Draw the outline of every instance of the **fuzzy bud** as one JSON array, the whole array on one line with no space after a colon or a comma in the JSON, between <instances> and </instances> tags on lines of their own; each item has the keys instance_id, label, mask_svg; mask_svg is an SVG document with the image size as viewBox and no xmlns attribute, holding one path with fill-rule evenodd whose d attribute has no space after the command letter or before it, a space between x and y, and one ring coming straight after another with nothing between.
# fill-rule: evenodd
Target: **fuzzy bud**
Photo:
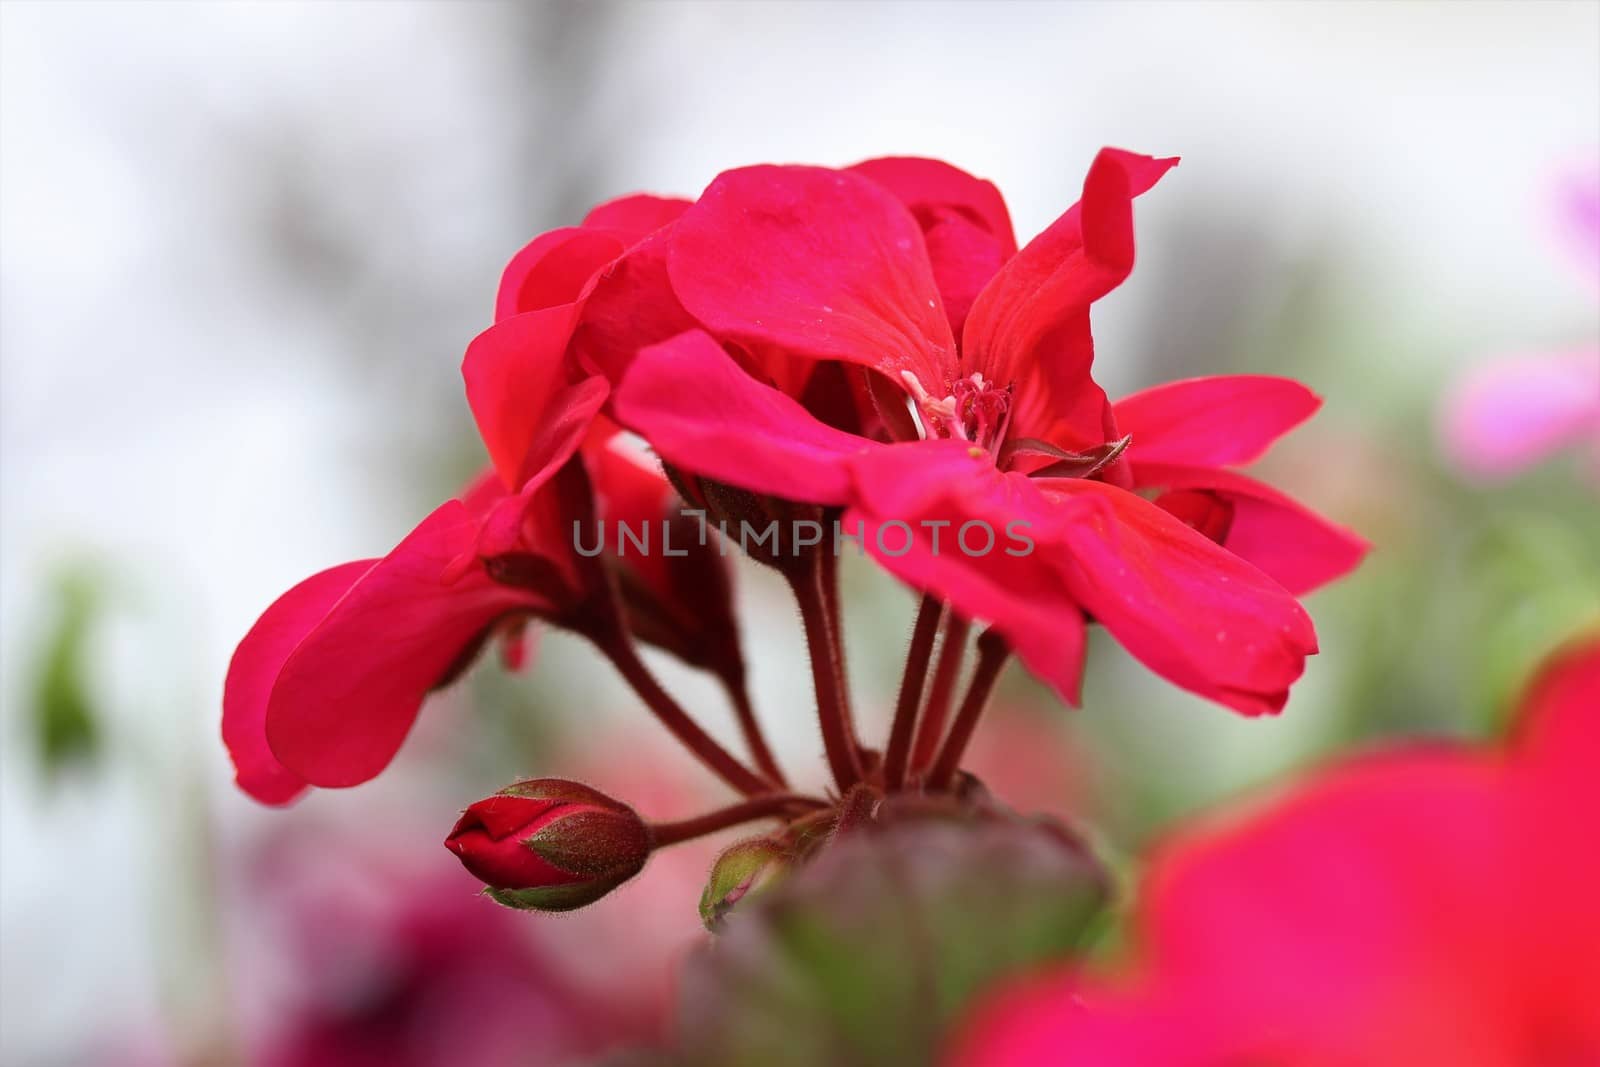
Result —
<instances>
[{"instance_id":1,"label":"fuzzy bud","mask_svg":"<svg viewBox=\"0 0 1600 1067\"><path fill-rule=\"evenodd\" d=\"M505 906L548 911L568 911L596 901L641 870L652 848L649 830L633 809L585 785L558 779L522 780L467 808L444 843L473 875L486 883L488 895Z\"/></svg>"}]
</instances>

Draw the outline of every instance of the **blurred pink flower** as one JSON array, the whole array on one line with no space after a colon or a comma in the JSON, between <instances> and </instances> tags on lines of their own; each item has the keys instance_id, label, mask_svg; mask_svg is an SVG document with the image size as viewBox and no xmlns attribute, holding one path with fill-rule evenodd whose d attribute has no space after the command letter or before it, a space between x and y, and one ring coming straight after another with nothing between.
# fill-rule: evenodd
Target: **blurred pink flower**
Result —
<instances>
[{"instance_id":1,"label":"blurred pink flower","mask_svg":"<svg viewBox=\"0 0 1600 1067\"><path fill-rule=\"evenodd\" d=\"M1567 236L1596 281L1600 281L1600 167L1596 167L1584 174L1575 174L1565 184L1562 197Z\"/></svg>"},{"instance_id":2,"label":"blurred pink flower","mask_svg":"<svg viewBox=\"0 0 1600 1067\"><path fill-rule=\"evenodd\" d=\"M1447 401L1443 423L1444 444L1450 458L1466 473L1484 479L1505 479L1568 447L1591 441L1600 464L1600 351L1600 347L1557 353L1535 354L1506 358L1475 368L1456 384Z\"/></svg>"},{"instance_id":3,"label":"blurred pink flower","mask_svg":"<svg viewBox=\"0 0 1600 1067\"><path fill-rule=\"evenodd\" d=\"M1501 357L1468 371L1447 394L1441 411L1440 434L1446 457L1464 473L1479 480L1500 480L1514 476L1558 452L1589 442L1592 473L1600 479L1600 339L1600 335L1573 349ZM1563 193L1562 207L1568 239L1579 249L1595 280L1600 280L1600 170L1572 179Z\"/></svg>"}]
</instances>

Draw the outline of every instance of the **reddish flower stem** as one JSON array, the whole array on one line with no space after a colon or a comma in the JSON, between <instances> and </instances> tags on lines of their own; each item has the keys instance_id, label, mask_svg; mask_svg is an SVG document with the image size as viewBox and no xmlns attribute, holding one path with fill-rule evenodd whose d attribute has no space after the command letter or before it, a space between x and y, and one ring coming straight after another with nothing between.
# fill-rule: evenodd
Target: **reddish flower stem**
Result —
<instances>
[{"instance_id":1,"label":"reddish flower stem","mask_svg":"<svg viewBox=\"0 0 1600 1067\"><path fill-rule=\"evenodd\" d=\"M934 760L948 720L950 705L966 648L970 622L951 611L945 619L944 635L927 701L917 733L911 763L913 770L925 771Z\"/></svg>"},{"instance_id":2,"label":"reddish flower stem","mask_svg":"<svg viewBox=\"0 0 1600 1067\"><path fill-rule=\"evenodd\" d=\"M666 728L710 769L731 786L748 797L768 793L774 786L748 768L701 728L659 684L639 657L631 639L618 632L609 634L596 634L592 639Z\"/></svg>"},{"instance_id":3,"label":"reddish flower stem","mask_svg":"<svg viewBox=\"0 0 1600 1067\"><path fill-rule=\"evenodd\" d=\"M926 785L931 791L949 788L968 743L987 705L995 683L1010 654L1009 644L993 630L987 630L979 637L977 662L967 692L936 761L926 780Z\"/></svg>"},{"instance_id":4,"label":"reddish flower stem","mask_svg":"<svg viewBox=\"0 0 1600 1067\"><path fill-rule=\"evenodd\" d=\"M802 617L810 659L824 749L837 787L842 794L862 778L859 756L852 729L848 695L842 683L842 675L823 582L823 569L815 563L788 577Z\"/></svg>"},{"instance_id":5,"label":"reddish flower stem","mask_svg":"<svg viewBox=\"0 0 1600 1067\"><path fill-rule=\"evenodd\" d=\"M839 555L825 547L818 552L819 575L830 628L836 671L845 698L844 707L848 735L857 752L857 760L864 763L866 757L861 746L849 696L849 680L842 616L842 601L839 584Z\"/></svg>"},{"instance_id":6,"label":"reddish flower stem","mask_svg":"<svg viewBox=\"0 0 1600 1067\"><path fill-rule=\"evenodd\" d=\"M661 848L697 838L746 822L758 819L782 816L796 809L821 810L829 807L828 801L797 794L781 793L754 797L734 805L685 820L650 824L653 847Z\"/></svg>"},{"instance_id":7,"label":"reddish flower stem","mask_svg":"<svg viewBox=\"0 0 1600 1067\"><path fill-rule=\"evenodd\" d=\"M779 787L787 787L788 783L770 748L756 715L747 689L742 680L737 684L728 681L725 686L743 737L758 768L771 783Z\"/></svg>"},{"instance_id":8,"label":"reddish flower stem","mask_svg":"<svg viewBox=\"0 0 1600 1067\"><path fill-rule=\"evenodd\" d=\"M903 787L929 663L943 613L943 604L929 593L922 598L915 621L885 755L884 778L886 791L895 792Z\"/></svg>"}]
</instances>

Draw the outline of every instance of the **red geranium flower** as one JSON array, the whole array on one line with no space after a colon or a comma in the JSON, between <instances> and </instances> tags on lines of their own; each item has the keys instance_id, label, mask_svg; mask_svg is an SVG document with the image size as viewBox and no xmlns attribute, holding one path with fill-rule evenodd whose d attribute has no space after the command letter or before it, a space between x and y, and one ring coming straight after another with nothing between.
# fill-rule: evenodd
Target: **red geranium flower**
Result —
<instances>
[{"instance_id":1,"label":"red geranium flower","mask_svg":"<svg viewBox=\"0 0 1600 1067\"><path fill-rule=\"evenodd\" d=\"M1006 992L978 1014L951 1062L967 1067L1068 1063L1085 1067L1221 1067L1247 1063L1299 1067L1369 1067L1376 1064L1448 1064L1454 1067L1576 1067L1600 1062L1600 859L1591 822L1600 800L1600 639L1558 656L1542 673L1526 698L1518 735L1507 752L1420 743L1345 763L1306 782L1265 809L1190 830L1159 850L1148 871L1136 918L1138 961L1121 983L1058 974Z\"/></svg>"},{"instance_id":2,"label":"red geranium flower","mask_svg":"<svg viewBox=\"0 0 1600 1067\"><path fill-rule=\"evenodd\" d=\"M1275 576L1299 591L1353 567L1366 545L1258 483L1220 468L1252 459L1315 406L1303 387L1274 379L1223 379L1189 385L1201 401L1228 394L1234 408L1196 413L1147 393L1124 402L1139 431L1130 445L1115 409L1091 377L1090 305L1125 279L1133 263L1132 202L1176 163L1107 148L1090 167L1082 200L1018 253L1004 206L993 186L931 160L878 160L844 172L808 167L755 167L725 173L662 235L673 298L710 333L687 333L637 354L612 405L619 419L644 435L668 462L707 477L789 499L849 507L843 523L888 570L950 602L961 616L990 620L1029 667L1076 703L1087 611L1147 665L1180 685L1248 714L1278 710L1316 643L1310 620ZM884 431L871 438L831 427L747 370L783 386L774 370L794 357L860 366ZM1035 550L1011 554L1001 536L1020 520ZM1146 485L1171 488L1160 507L1129 491Z\"/></svg>"}]
</instances>

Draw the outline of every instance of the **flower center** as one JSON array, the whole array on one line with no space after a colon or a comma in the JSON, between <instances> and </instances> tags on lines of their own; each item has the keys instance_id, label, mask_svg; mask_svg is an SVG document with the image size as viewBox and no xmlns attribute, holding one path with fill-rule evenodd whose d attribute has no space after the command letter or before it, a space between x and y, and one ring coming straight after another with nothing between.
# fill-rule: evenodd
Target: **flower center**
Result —
<instances>
[{"instance_id":1,"label":"flower center","mask_svg":"<svg viewBox=\"0 0 1600 1067\"><path fill-rule=\"evenodd\" d=\"M976 372L948 383L946 396L936 397L930 394L913 372L903 370L902 379L914 400L925 438L941 438L967 441L989 452L997 449L1004 437L1011 409L1011 386L999 387Z\"/></svg>"}]
</instances>

